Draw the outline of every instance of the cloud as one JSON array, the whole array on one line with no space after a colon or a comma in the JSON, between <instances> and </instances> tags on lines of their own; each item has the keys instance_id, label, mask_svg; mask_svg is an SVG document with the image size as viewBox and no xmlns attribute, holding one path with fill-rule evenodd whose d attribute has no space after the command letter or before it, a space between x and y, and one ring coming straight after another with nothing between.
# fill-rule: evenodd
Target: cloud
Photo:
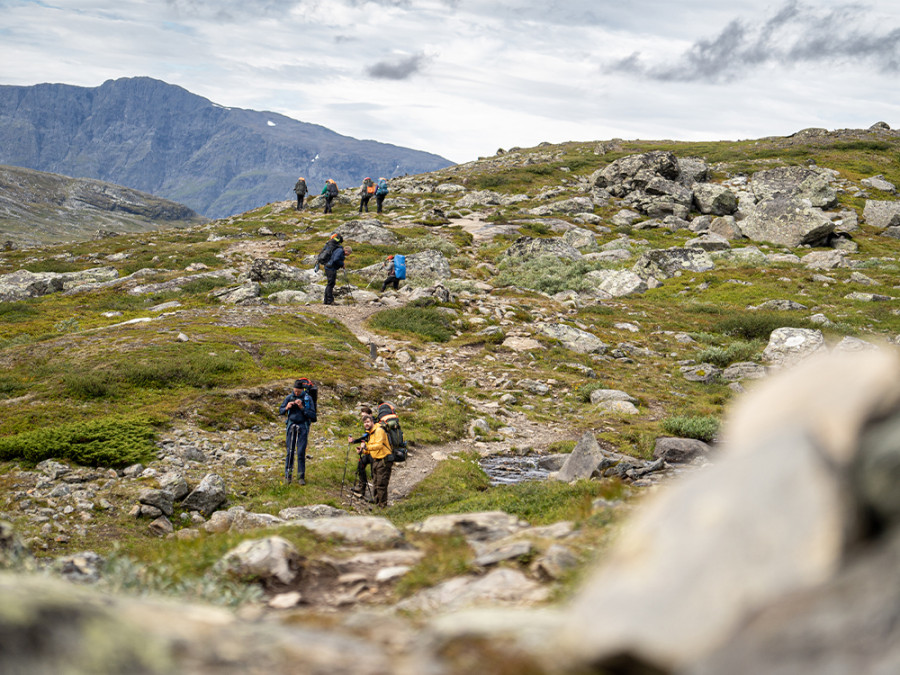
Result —
<instances>
[{"instance_id":1,"label":"cloud","mask_svg":"<svg viewBox=\"0 0 900 675\"><path fill-rule=\"evenodd\" d=\"M413 55L400 57L396 59L381 61L367 68L366 71L370 76L377 79L400 80L406 80L422 70L428 59L423 53Z\"/></svg>"},{"instance_id":2,"label":"cloud","mask_svg":"<svg viewBox=\"0 0 900 675\"><path fill-rule=\"evenodd\" d=\"M754 24L734 19L715 37L698 41L668 65L647 64L639 51L611 64L610 72L629 74L663 82L706 82L715 83L733 81L758 68L769 66L782 66L870 62L882 73L893 73L900 70L900 28L869 27L865 25L865 6L845 4L826 10L792 0L780 8L771 18Z\"/></svg>"}]
</instances>

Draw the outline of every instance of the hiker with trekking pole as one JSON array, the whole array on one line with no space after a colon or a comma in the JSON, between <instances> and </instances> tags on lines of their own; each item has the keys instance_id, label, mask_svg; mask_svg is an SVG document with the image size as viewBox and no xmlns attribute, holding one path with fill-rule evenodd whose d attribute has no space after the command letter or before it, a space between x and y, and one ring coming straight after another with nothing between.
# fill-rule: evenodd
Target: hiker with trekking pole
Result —
<instances>
[{"instance_id":1,"label":"hiker with trekking pole","mask_svg":"<svg viewBox=\"0 0 900 675\"><path fill-rule=\"evenodd\" d=\"M350 492L360 498L364 498L368 489L368 480L366 467L372 465L372 457L366 451L366 443L369 439L375 425L374 419L370 408L366 407L361 409L361 418L364 430L364 434L355 439L348 434L348 443L352 445L357 445L356 451L358 456L356 471L357 478L355 483ZM345 476L346 474L346 460L345 462Z\"/></svg>"},{"instance_id":2,"label":"hiker with trekking pole","mask_svg":"<svg viewBox=\"0 0 900 675\"><path fill-rule=\"evenodd\" d=\"M305 474L306 454L310 425L317 420L317 409L316 405L317 389L308 378L299 378L294 383L292 393L288 394L279 408L279 414L287 415L286 432L285 485L292 482L294 459L295 455L297 459L297 481L299 485L306 485Z\"/></svg>"}]
</instances>

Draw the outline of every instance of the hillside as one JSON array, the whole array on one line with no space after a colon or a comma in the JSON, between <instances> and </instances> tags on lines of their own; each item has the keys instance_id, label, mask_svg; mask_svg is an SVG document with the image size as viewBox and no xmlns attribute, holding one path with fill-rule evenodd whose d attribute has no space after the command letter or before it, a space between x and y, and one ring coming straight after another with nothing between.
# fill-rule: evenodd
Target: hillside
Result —
<instances>
[{"instance_id":1,"label":"hillside","mask_svg":"<svg viewBox=\"0 0 900 675\"><path fill-rule=\"evenodd\" d=\"M96 238L99 231L110 233L138 233L169 227L187 227L200 224L206 220L183 205L134 190L96 180L78 179L16 167L0 166L0 238L16 245L36 246L51 243L78 241Z\"/></svg>"},{"instance_id":2,"label":"hillside","mask_svg":"<svg viewBox=\"0 0 900 675\"><path fill-rule=\"evenodd\" d=\"M66 622L0 618L44 650L10 654L8 664L51 670L73 630L88 644L67 663L76 672L96 672L97 660L197 672L227 663L232 672L448 672L619 673L822 672L827 663L846 664L845 672L887 672L897 644L895 576L900 516L895 497L900 397L898 274L900 267L900 135L881 123L867 130L805 130L792 136L735 142L611 141L515 148L483 160L392 180L384 214L359 214L354 190L344 190L330 216L317 200L300 213L288 199L201 225L0 255L0 562L17 576L0 575L0 594L27 617L63 616ZM386 400L397 406L412 453L393 471L389 507L380 509L348 493L356 463L345 439L360 432L359 407ZM299 375L319 384L319 418L311 430L306 486L283 484L283 424L276 409ZM322 306L323 277L313 272L314 255L335 231L353 248L333 306ZM399 291L381 292L385 256L405 253L409 272ZM75 590L31 573L36 569L94 586ZM858 356L851 365L816 366L822 353ZM218 605L162 605L142 593ZM103 625L120 648L113 654L95 639Z\"/></svg>"},{"instance_id":3,"label":"hillside","mask_svg":"<svg viewBox=\"0 0 900 675\"><path fill-rule=\"evenodd\" d=\"M435 155L382 143L345 137L318 125L301 122L273 113L223 107L181 88L145 77L111 80L94 89L60 84L42 84L29 87L0 86L0 163L116 183L182 203L207 217L222 217L256 208L268 202L291 198L294 183L301 174L317 194L327 178L335 178L340 186L360 185L365 176L393 177L447 167L451 162Z\"/></svg>"}]
</instances>

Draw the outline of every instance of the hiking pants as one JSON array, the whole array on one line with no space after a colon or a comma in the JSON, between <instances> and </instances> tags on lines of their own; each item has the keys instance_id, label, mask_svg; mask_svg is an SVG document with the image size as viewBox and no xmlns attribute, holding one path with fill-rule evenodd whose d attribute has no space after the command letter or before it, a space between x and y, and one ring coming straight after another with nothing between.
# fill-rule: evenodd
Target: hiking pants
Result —
<instances>
[{"instance_id":1,"label":"hiking pants","mask_svg":"<svg viewBox=\"0 0 900 675\"><path fill-rule=\"evenodd\" d=\"M359 211L361 214L365 209L365 212L369 212L368 205L371 196L367 194L362 196L361 195Z\"/></svg>"},{"instance_id":2,"label":"hiking pants","mask_svg":"<svg viewBox=\"0 0 900 675\"><path fill-rule=\"evenodd\" d=\"M388 285L393 285L394 290L398 290L399 286L399 280L395 275L390 275L384 280L381 291L383 293L386 289Z\"/></svg>"},{"instance_id":3,"label":"hiking pants","mask_svg":"<svg viewBox=\"0 0 900 675\"><path fill-rule=\"evenodd\" d=\"M332 213L332 205L334 198L332 195L326 195L325 200L324 213L327 214Z\"/></svg>"},{"instance_id":4,"label":"hiking pants","mask_svg":"<svg viewBox=\"0 0 900 675\"><path fill-rule=\"evenodd\" d=\"M370 455L365 453L360 455L357 467L357 484L363 492L365 491L368 480L367 475L366 467L372 464L373 461Z\"/></svg>"},{"instance_id":5,"label":"hiking pants","mask_svg":"<svg viewBox=\"0 0 900 675\"><path fill-rule=\"evenodd\" d=\"M383 205L386 195L380 195L376 194L377 213L382 213Z\"/></svg>"},{"instance_id":6,"label":"hiking pants","mask_svg":"<svg viewBox=\"0 0 900 675\"><path fill-rule=\"evenodd\" d=\"M386 507L388 503L388 487L393 463L384 459L372 459L373 472L374 496L375 505Z\"/></svg>"},{"instance_id":7,"label":"hiking pants","mask_svg":"<svg viewBox=\"0 0 900 675\"><path fill-rule=\"evenodd\" d=\"M296 454L297 459L297 477L301 479L305 479L305 466L307 445L308 441L309 425L305 423L301 424L288 424L286 432L286 447L285 470L285 478L289 481L292 477L294 458Z\"/></svg>"},{"instance_id":8,"label":"hiking pants","mask_svg":"<svg viewBox=\"0 0 900 675\"><path fill-rule=\"evenodd\" d=\"M330 305L334 303L334 298L333 291L336 283L338 270L325 267L324 272L327 281L324 293L324 304Z\"/></svg>"},{"instance_id":9,"label":"hiking pants","mask_svg":"<svg viewBox=\"0 0 900 675\"><path fill-rule=\"evenodd\" d=\"M305 195L299 194L297 194L297 210L302 210L304 201Z\"/></svg>"}]
</instances>

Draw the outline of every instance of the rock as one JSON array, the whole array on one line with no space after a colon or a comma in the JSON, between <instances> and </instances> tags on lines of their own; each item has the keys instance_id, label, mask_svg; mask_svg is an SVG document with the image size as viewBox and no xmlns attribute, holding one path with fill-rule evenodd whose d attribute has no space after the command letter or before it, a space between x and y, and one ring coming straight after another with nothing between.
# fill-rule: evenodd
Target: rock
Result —
<instances>
[{"instance_id":1,"label":"rock","mask_svg":"<svg viewBox=\"0 0 900 675\"><path fill-rule=\"evenodd\" d=\"M597 406L597 411L601 413L619 415L634 415L639 414L638 408L630 401L613 400L611 401L602 401Z\"/></svg>"},{"instance_id":2,"label":"rock","mask_svg":"<svg viewBox=\"0 0 900 675\"><path fill-rule=\"evenodd\" d=\"M611 217L611 222L618 227L631 227L634 223L642 218L642 215L636 211L628 209L622 209Z\"/></svg>"},{"instance_id":3,"label":"rock","mask_svg":"<svg viewBox=\"0 0 900 675\"><path fill-rule=\"evenodd\" d=\"M95 552L87 551L59 558L54 562L53 567L61 576L69 581L79 583L95 583L99 581L102 569L105 562L104 558Z\"/></svg>"},{"instance_id":4,"label":"rock","mask_svg":"<svg viewBox=\"0 0 900 675\"><path fill-rule=\"evenodd\" d=\"M165 490L153 489L148 489L141 491L138 498L140 503L154 507L158 509L167 516L171 516L174 511L174 498L172 493Z\"/></svg>"},{"instance_id":5,"label":"rock","mask_svg":"<svg viewBox=\"0 0 900 675\"><path fill-rule=\"evenodd\" d=\"M833 347L832 352L839 352L851 353L870 350L876 350L879 348L874 344L861 339L850 336L845 336L838 344Z\"/></svg>"},{"instance_id":6,"label":"rock","mask_svg":"<svg viewBox=\"0 0 900 675\"><path fill-rule=\"evenodd\" d=\"M563 236L563 241L568 244L577 249L585 249L583 248L593 249L597 249L597 237L592 231L582 228L574 227L571 229L567 230Z\"/></svg>"},{"instance_id":7,"label":"rock","mask_svg":"<svg viewBox=\"0 0 900 675\"><path fill-rule=\"evenodd\" d=\"M654 151L646 153L627 156L614 161L591 176L590 180L596 187L605 188L615 197L623 197L632 192L645 190L647 184L655 178L661 178L674 181L679 177L680 173L678 162L673 153L665 151Z\"/></svg>"},{"instance_id":8,"label":"rock","mask_svg":"<svg viewBox=\"0 0 900 675\"><path fill-rule=\"evenodd\" d=\"M396 235L391 231L383 226L377 219L372 218L361 220L352 220L340 226L336 229L335 233L342 235L345 240L384 246L395 246L399 241Z\"/></svg>"},{"instance_id":9,"label":"rock","mask_svg":"<svg viewBox=\"0 0 900 675\"><path fill-rule=\"evenodd\" d=\"M752 362L736 362L731 364L722 371L722 378L726 380L731 381L746 379L759 379L767 376L767 369L762 365Z\"/></svg>"},{"instance_id":10,"label":"rock","mask_svg":"<svg viewBox=\"0 0 900 675\"><path fill-rule=\"evenodd\" d=\"M531 571L540 578L547 580L558 580L578 566L578 558L568 547L558 544L552 544L544 554L537 557L530 567Z\"/></svg>"},{"instance_id":11,"label":"rock","mask_svg":"<svg viewBox=\"0 0 900 675\"><path fill-rule=\"evenodd\" d=\"M701 214L709 214L717 216L724 216L733 214L738 209L738 201L733 192L726 186L715 184L702 184L693 185L693 200Z\"/></svg>"},{"instance_id":12,"label":"rock","mask_svg":"<svg viewBox=\"0 0 900 675\"><path fill-rule=\"evenodd\" d=\"M266 299L271 303L280 305L285 304L306 304L319 301L321 298L318 293L311 293L295 290L285 290L270 294Z\"/></svg>"},{"instance_id":13,"label":"rock","mask_svg":"<svg viewBox=\"0 0 900 675\"><path fill-rule=\"evenodd\" d=\"M550 390L549 386L543 383L529 379L518 380L516 384L530 393L540 396L543 396L548 394Z\"/></svg>"},{"instance_id":14,"label":"rock","mask_svg":"<svg viewBox=\"0 0 900 675\"><path fill-rule=\"evenodd\" d=\"M151 533L161 537L174 533L174 527L168 518L164 515L161 515L151 522L148 527Z\"/></svg>"},{"instance_id":15,"label":"rock","mask_svg":"<svg viewBox=\"0 0 900 675\"><path fill-rule=\"evenodd\" d=\"M859 182L865 187L885 192L894 193L896 192L896 186L892 183L886 180L883 175L880 174L869 178L863 179Z\"/></svg>"},{"instance_id":16,"label":"rock","mask_svg":"<svg viewBox=\"0 0 900 675\"><path fill-rule=\"evenodd\" d=\"M783 299L776 299L766 301L756 306L749 306L747 308L755 311L759 310L776 311L796 311L809 309L806 306L791 300Z\"/></svg>"},{"instance_id":17,"label":"rock","mask_svg":"<svg viewBox=\"0 0 900 675\"><path fill-rule=\"evenodd\" d=\"M235 511L231 509L227 511L217 511L212 514L207 522L203 525L203 529L210 534L221 534L229 531L234 520L235 516Z\"/></svg>"},{"instance_id":18,"label":"rock","mask_svg":"<svg viewBox=\"0 0 900 675\"><path fill-rule=\"evenodd\" d=\"M830 175L820 170L796 166L790 166L771 169L754 173L750 179L750 188L759 202L781 198L797 202L808 201L810 206L825 209L834 207L837 203L837 192L830 184L833 179Z\"/></svg>"},{"instance_id":19,"label":"rock","mask_svg":"<svg viewBox=\"0 0 900 675\"><path fill-rule=\"evenodd\" d=\"M529 579L521 572L505 568L499 568L481 577L458 577L432 587L396 604L396 610L418 612L451 611L474 606L528 606L546 599L550 591L536 582Z\"/></svg>"},{"instance_id":20,"label":"rock","mask_svg":"<svg viewBox=\"0 0 900 675\"><path fill-rule=\"evenodd\" d=\"M290 591L292 592L280 593L271 597L267 604L270 608L277 609L289 609L298 605L302 599L302 594L296 591Z\"/></svg>"},{"instance_id":21,"label":"rock","mask_svg":"<svg viewBox=\"0 0 900 675\"><path fill-rule=\"evenodd\" d=\"M512 336L505 338L501 346L516 352L525 352L543 348L542 347L541 343L531 338L519 337Z\"/></svg>"},{"instance_id":22,"label":"rock","mask_svg":"<svg viewBox=\"0 0 900 675\"><path fill-rule=\"evenodd\" d=\"M447 514L430 516L420 523L410 526L410 530L423 534L430 534L447 536L452 535L460 535L473 542L486 542L498 540L520 531L528 527L528 523L516 517L501 511L458 514Z\"/></svg>"},{"instance_id":23,"label":"rock","mask_svg":"<svg viewBox=\"0 0 900 675\"><path fill-rule=\"evenodd\" d=\"M475 191L467 194L457 201L455 207L461 209L470 209L476 206L488 206L501 204L501 195L495 192L487 190Z\"/></svg>"},{"instance_id":24,"label":"rock","mask_svg":"<svg viewBox=\"0 0 900 675\"><path fill-rule=\"evenodd\" d=\"M900 476L900 415L895 413L887 419L878 421L867 428L860 442L859 457L853 468L853 480L855 491L868 509L875 514L881 523L895 526L900 520L900 491L896 490Z\"/></svg>"},{"instance_id":25,"label":"rock","mask_svg":"<svg viewBox=\"0 0 900 675\"><path fill-rule=\"evenodd\" d=\"M884 302L893 300L894 299L890 296L879 294L859 292L854 292L844 295L845 299L864 302Z\"/></svg>"},{"instance_id":26,"label":"rock","mask_svg":"<svg viewBox=\"0 0 900 675\"><path fill-rule=\"evenodd\" d=\"M769 341L762 355L763 359L776 365L792 365L810 356L826 349L824 337L821 331L817 330L786 327L774 330L770 335Z\"/></svg>"},{"instance_id":27,"label":"rock","mask_svg":"<svg viewBox=\"0 0 900 675\"><path fill-rule=\"evenodd\" d=\"M848 267L847 257L845 251L835 250L828 251L814 251L800 258L801 264L807 269L832 269Z\"/></svg>"},{"instance_id":28,"label":"rock","mask_svg":"<svg viewBox=\"0 0 900 675\"><path fill-rule=\"evenodd\" d=\"M35 468L46 476L49 480L54 481L69 473L72 470L66 465L54 460L44 460L36 465Z\"/></svg>"},{"instance_id":29,"label":"rock","mask_svg":"<svg viewBox=\"0 0 900 675\"><path fill-rule=\"evenodd\" d=\"M705 363L697 365L684 366L679 369L686 380L695 382L708 383L714 382L722 373L721 369L709 363Z\"/></svg>"},{"instance_id":30,"label":"rock","mask_svg":"<svg viewBox=\"0 0 900 675\"><path fill-rule=\"evenodd\" d=\"M825 243L834 230L834 223L818 209L807 206L802 202L788 197L779 196L761 200L747 216L738 223L743 235L754 241L768 242L793 248L806 244L813 246Z\"/></svg>"},{"instance_id":31,"label":"rock","mask_svg":"<svg viewBox=\"0 0 900 675\"><path fill-rule=\"evenodd\" d=\"M294 520L320 518L329 518L349 515L346 511L323 504L299 507L291 507L283 509L278 514L281 519L286 520Z\"/></svg>"},{"instance_id":32,"label":"rock","mask_svg":"<svg viewBox=\"0 0 900 675\"><path fill-rule=\"evenodd\" d=\"M585 274L585 279L590 280L595 289L605 296L612 297L625 297L631 295L647 292L647 285L644 279L633 272L628 270L594 270ZM625 259L631 256L626 254Z\"/></svg>"},{"instance_id":33,"label":"rock","mask_svg":"<svg viewBox=\"0 0 900 675\"><path fill-rule=\"evenodd\" d=\"M540 324L539 329L541 334L559 341L566 348L581 354L596 353L602 354L607 349L607 345L591 333L568 325L567 324Z\"/></svg>"},{"instance_id":34,"label":"rock","mask_svg":"<svg viewBox=\"0 0 900 675\"><path fill-rule=\"evenodd\" d=\"M580 479L588 479L593 475L604 458L602 451L594 435L589 432L585 432L559 471L552 476L555 480L568 483Z\"/></svg>"},{"instance_id":35,"label":"rock","mask_svg":"<svg viewBox=\"0 0 900 675\"><path fill-rule=\"evenodd\" d=\"M227 500L227 489L224 480L216 474L210 473L204 477L199 485L183 500L182 507L186 510L195 510L208 517Z\"/></svg>"},{"instance_id":36,"label":"rock","mask_svg":"<svg viewBox=\"0 0 900 675\"><path fill-rule=\"evenodd\" d=\"M688 240L685 244L685 248L698 248L707 251L718 251L727 250L731 248L729 240L723 236L712 233L708 233L696 238Z\"/></svg>"},{"instance_id":37,"label":"rock","mask_svg":"<svg viewBox=\"0 0 900 675\"><path fill-rule=\"evenodd\" d=\"M866 200L863 212L863 218L867 224L878 229L883 229L894 226L900 225L900 201L890 201Z\"/></svg>"},{"instance_id":38,"label":"rock","mask_svg":"<svg viewBox=\"0 0 900 675\"><path fill-rule=\"evenodd\" d=\"M21 270L0 276L0 302L13 302L73 289L83 285L118 279L119 273L114 267L98 267L77 272L57 273L48 272L34 273L25 270Z\"/></svg>"},{"instance_id":39,"label":"rock","mask_svg":"<svg viewBox=\"0 0 900 675\"><path fill-rule=\"evenodd\" d=\"M179 472L170 471L162 475L157 479L161 489L171 494L175 501L179 501L185 497L191 491L184 477Z\"/></svg>"},{"instance_id":40,"label":"rock","mask_svg":"<svg viewBox=\"0 0 900 675\"><path fill-rule=\"evenodd\" d=\"M637 399L623 391L612 389L598 389L591 392L590 397L590 403L595 404L606 401L626 401L632 403L636 403Z\"/></svg>"},{"instance_id":41,"label":"rock","mask_svg":"<svg viewBox=\"0 0 900 675\"><path fill-rule=\"evenodd\" d=\"M706 443L697 439L673 437L661 437L656 439L653 456L656 459L662 459L669 463L687 463L698 457L705 457L710 453L711 447Z\"/></svg>"},{"instance_id":42,"label":"rock","mask_svg":"<svg viewBox=\"0 0 900 675\"><path fill-rule=\"evenodd\" d=\"M208 294L213 298L227 304L246 304L255 301L260 295L261 288L259 284L255 282L249 282L236 287L229 287L212 291Z\"/></svg>"},{"instance_id":43,"label":"rock","mask_svg":"<svg viewBox=\"0 0 900 675\"><path fill-rule=\"evenodd\" d=\"M297 577L301 564L301 556L293 544L281 537L274 536L263 539L245 541L227 553L216 564L214 569L220 573L244 581L259 581L265 586L270 587L289 584Z\"/></svg>"},{"instance_id":44,"label":"rock","mask_svg":"<svg viewBox=\"0 0 900 675\"><path fill-rule=\"evenodd\" d=\"M656 249L643 253L633 267L632 271L645 280L651 277L662 279L673 277L685 271L702 272L714 269L715 265L707 253L699 249L683 248L672 248L668 249Z\"/></svg>"},{"instance_id":45,"label":"rock","mask_svg":"<svg viewBox=\"0 0 900 675\"><path fill-rule=\"evenodd\" d=\"M231 526L230 531L235 532L245 532L284 524L284 520L276 516L269 514L248 512L243 509L235 511Z\"/></svg>"},{"instance_id":46,"label":"rock","mask_svg":"<svg viewBox=\"0 0 900 675\"><path fill-rule=\"evenodd\" d=\"M266 259L253 259L248 275L250 281L259 283L296 282L306 284L313 283L316 279L316 274L311 270L302 270L277 261Z\"/></svg>"},{"instance_id":47,"label":"rock","mask_svg":"<svg viewBox=\"0 0 900 675\"><path fill-rule=\"evenodd\" d=\"M489 567L504 561L519 559L531 555L533 548L532 542L526 541L513 541L511 542L500 542L496 544L480 547L478 554L474 561L474 565L481 567Z\"/></svg>"},{"instance_id":48,"label":"rock","mask_svg":"<svg viewBox=\"0 0 900 675\"><path fill-rule=\"evenodd\" d=\"M5 567L12 567L31 556L14 530L12 524L0 519L0 568Z\"/></svg>"},{"instance_id":49,"label":"rock","mask_svg":"<svg viewBox=\"0 0 900 675\"><path fill-rule=\"evenodd\" d=\"M584 197L576 197L574 198L561 200L527 210L528 215L541 216L548 216L557 214L574 215L593 212L594 204L590 198Z\"/></svg>"},{"instance_id":50,"label":"rock","mask_svg":"<svg viewBox=\"0 0 900 675\"><path fill-rule=\"evenodd\" d=\"M403 542L403 535L390 521L385 518L373 516L346 516L333 518L309 518L295 519L288 521L288 525L304 528L321 537L328 538L338 537L344 540L349 544L364 544L374 546L386 547L398 545Z\"/></svg>"},{"instance_id":51,"label":"rock","mask_svg":"<svg viewBox=\"0 0 900 675\"><path fill-rule=\"evenodd\" d=\"M735 219L731 216L726 216L713 219L709 225L708 232L722 237L729 241L737 240L742 238L743 234Z\"/></svg>"},{"instance_id":52,"label":"rock","mask_svg":"<svg viewBox=\"0 0 900 675\"><path fill-rule=\"evenodd\" d=\"M559 238L541 238L519 237L504 253L504 257L531 259L546 255L571 260L580 260L583 256L576 248Z\"/></svg>"}]
</instances>

